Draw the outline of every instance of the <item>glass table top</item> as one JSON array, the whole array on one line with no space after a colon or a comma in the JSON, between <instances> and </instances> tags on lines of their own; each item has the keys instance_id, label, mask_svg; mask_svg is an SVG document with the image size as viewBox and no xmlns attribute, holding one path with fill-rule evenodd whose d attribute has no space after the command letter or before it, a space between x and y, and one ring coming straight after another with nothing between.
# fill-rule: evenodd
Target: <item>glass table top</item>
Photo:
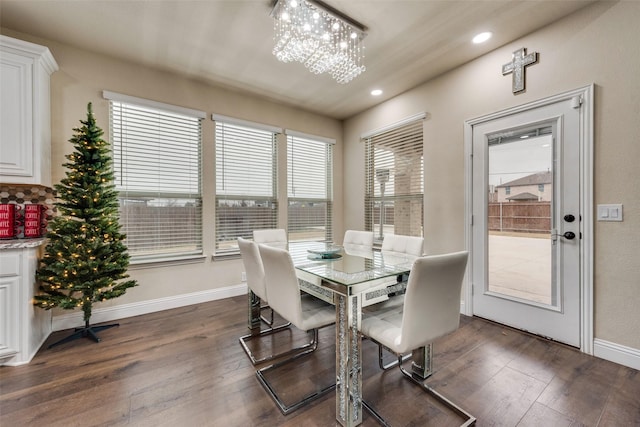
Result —
<instances>
[{"instance_id":1,"label":"glass table top","mask_svg":"<svg viewBox=\"0 0 640 427\"><path fill-rule=\"evenodd\" d=\"M306 272L342 285L353 285L376 279L390 277L409 272L415 258L411 256L400 256L388 254L377 251L347 250L329 243L315 242L291 242L288 247L296 268ZM330 249L326 257L321 255L325 249Z\"/></svg>"}]
</instances>

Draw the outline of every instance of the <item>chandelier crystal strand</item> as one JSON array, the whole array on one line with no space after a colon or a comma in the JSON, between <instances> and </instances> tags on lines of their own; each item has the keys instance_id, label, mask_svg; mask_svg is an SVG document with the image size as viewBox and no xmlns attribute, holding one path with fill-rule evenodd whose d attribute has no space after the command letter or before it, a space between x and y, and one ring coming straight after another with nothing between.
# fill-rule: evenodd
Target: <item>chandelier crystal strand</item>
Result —
<instances>
[{"instance_id":1,"label":"chandelier crystal strand","mask_svg":"<svg viewBox=\"0 0 640 427\"><path fill-rule=\"evenodd\" d=\"M339 83L346 84L366 70L363 64L364 49L362 45L362 41L365 35L364 28L358 27L347 20L325 10L321 9L321 4L304 0L278 0L272 13L275 19L274 26L274 44L273 53L277 59L283 62L300 62L314 74L320 74L327 73Z\"/></svg>"}]
</instances>

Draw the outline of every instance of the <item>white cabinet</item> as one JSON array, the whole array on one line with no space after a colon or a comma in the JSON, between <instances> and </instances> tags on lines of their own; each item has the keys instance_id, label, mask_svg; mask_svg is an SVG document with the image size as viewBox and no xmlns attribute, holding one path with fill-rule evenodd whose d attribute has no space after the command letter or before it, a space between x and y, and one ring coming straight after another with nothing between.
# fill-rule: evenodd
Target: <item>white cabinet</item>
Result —
<instances>
[{"instance_id":1,"label":"white cabinet","mask_svg":"<svg viewBox=\"0 0 640 427\"><path fill-rule=\"evenodd\" d=\"M39 251L39 247L26 247L14 249L0 249L0 365L19 365L28 363L33 357L51 332L51 313L33 305L33 297L36 291L35 273Z\"/></svg>"},{"instance_id":2,"label":"white cabinet","mask_svg":"<svg viewBox=\"0 0 640 427\"><path fill-rule=\"evenodd\" d=\"M47 47L0 35L0 182L5 183L32 184L51 186L50 101L50 75L59 68Z\"/></svg>"},{"instance_id":3,"label":"white cabinet","mask_svg":"<svg viewBox=\"0 0 640 427\"><path fill-rule=\"evenodd\" d=\"M10 260L0 256L0 352L0 360L12 357L17 354L19 345L15 329L13 325L17 316L15 302L19 288L19 277L4 277L10 272L4 269L14 261L18 261L17 257Z\"/></svg>"}]
</instances>

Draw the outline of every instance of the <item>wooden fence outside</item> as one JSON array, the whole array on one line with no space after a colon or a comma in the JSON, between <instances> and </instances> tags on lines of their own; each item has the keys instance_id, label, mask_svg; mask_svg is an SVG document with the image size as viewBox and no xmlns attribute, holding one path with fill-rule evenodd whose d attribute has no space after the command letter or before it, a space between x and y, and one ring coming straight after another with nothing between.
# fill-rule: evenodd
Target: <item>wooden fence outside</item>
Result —
<instances>
[{"instance_id":1,"label":"wooden fence outside","mask_svg":"<svg viewBox=\"0 0 640 427\"><path fill-rule=\"evenodd\" d=\"M551 202L508 202L506 203L489 203L488 210L488 225L490 231L512 232L539 233L549 233L551 230Z\"/></svg>"}]
</instances>

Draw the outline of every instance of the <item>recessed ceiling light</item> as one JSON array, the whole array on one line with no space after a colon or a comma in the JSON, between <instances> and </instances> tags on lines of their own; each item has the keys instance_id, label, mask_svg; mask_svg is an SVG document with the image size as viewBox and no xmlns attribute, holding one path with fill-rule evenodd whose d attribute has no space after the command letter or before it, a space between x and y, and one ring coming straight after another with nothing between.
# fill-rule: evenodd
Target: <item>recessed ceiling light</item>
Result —
<instances>
[{"instance_id":1,"label":"recessed ceiling light","mask_svg":"<svg viewBox=\"0 0 640 427\"><path fill-rule=\"evenodd\" d=\"M374 89L376 90L372 90L371 93L372 96L378 96L382 94L383 92L383 91L379 89Z\"/></svg>"},{"instance_id":2,"label":"recessed ceiling light","mask_svg":"<svg viewBox=\"0 0 640 427\"><path fill-rule=\"evenodd\" d=\"M472 39L473 43L477 44L482 43L490 39L492 35L492 33L490 32L484 32L478 34Z\"/></svg>"}]
</instances>

